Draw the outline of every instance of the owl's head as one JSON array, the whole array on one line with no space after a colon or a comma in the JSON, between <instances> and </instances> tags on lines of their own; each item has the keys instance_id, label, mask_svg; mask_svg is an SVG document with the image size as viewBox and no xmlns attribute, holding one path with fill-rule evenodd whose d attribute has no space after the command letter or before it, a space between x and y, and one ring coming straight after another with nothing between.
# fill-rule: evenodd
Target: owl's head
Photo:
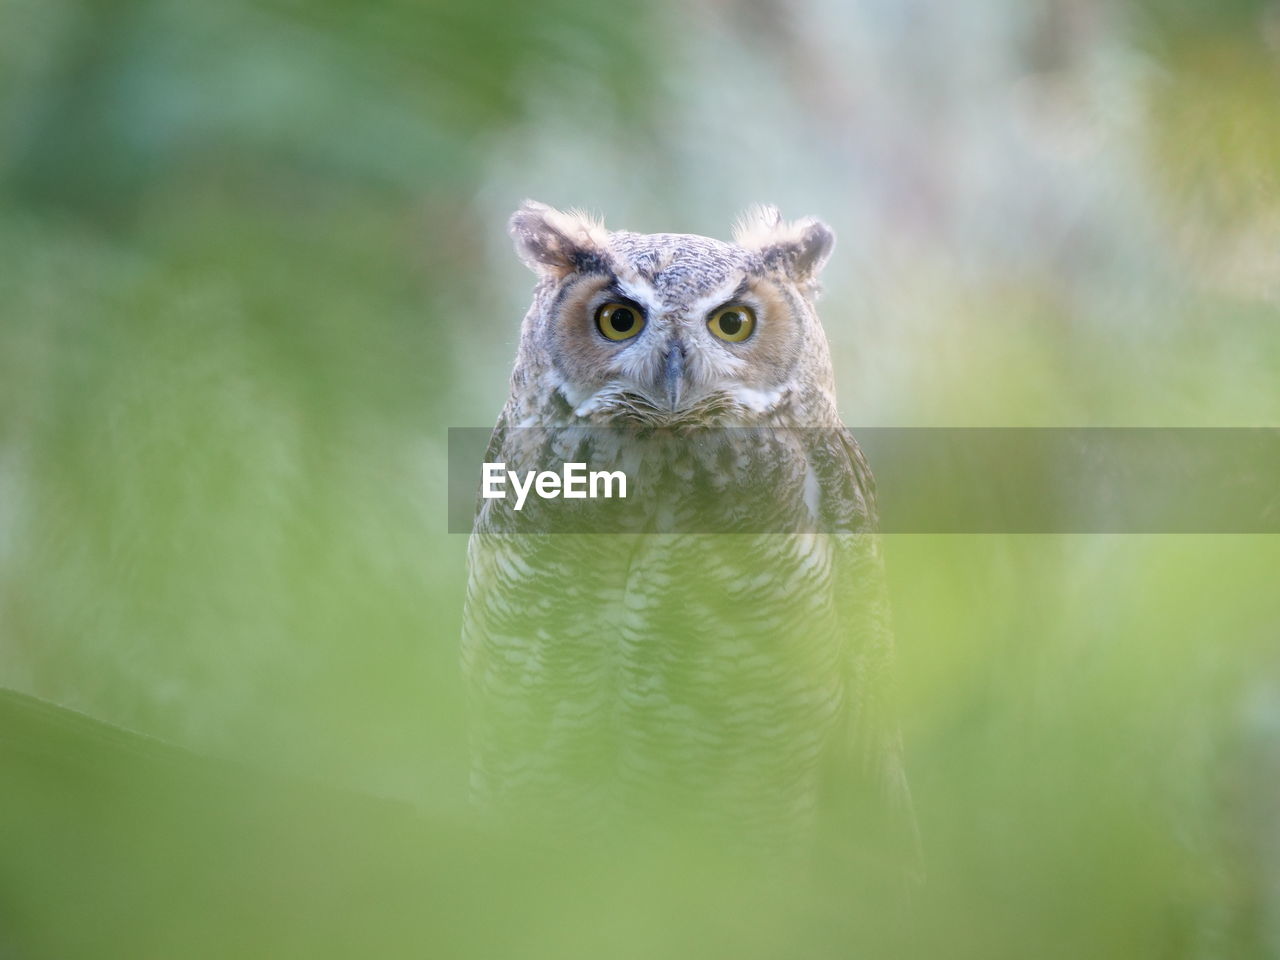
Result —
<instances>
[{"instance_id":1,"label":"owl's head","mask_svg":"<svg viewBox=\"0 0 1280 960\"><path fill-rule=\"evenodd\" d=\"M562 419L596 422L631 421L660 424L746 425L782 420L815 422L834 414L831 367L826 340L814 307L819 273L835 244L832 229L814 218L785 223L776 207L761 206L747 213L736 225L732 244L696 235L613 232L587 216L528 201L511 217L510 230L520 257L541 278L525 321L515 379L517 396L552 404Z\"/></svg>"}]
</instances>

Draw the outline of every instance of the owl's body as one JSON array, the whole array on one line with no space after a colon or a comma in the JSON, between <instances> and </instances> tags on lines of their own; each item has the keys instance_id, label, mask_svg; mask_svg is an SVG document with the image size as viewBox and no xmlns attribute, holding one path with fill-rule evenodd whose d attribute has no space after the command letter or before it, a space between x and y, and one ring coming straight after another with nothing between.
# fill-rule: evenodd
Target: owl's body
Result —
<instances>
[{"instance_id":1,"label":"owl's body","mask_svg":"<svg viewBox=\"0 0 1280 960\"><path fill-rule=\"evenodd\" d=\"M529 203L511 221L517 249L542 278L524 325L512 388L485 459L519 465L574 459L626 470L648 486L622 533L548 533L537 511L513 512L508 501L482 500L472 540L463 656L472 698L472 790L478 804L501 815L554 821L581 829L650 817L672 817L764 843L793 844L813 830L823 808L851 782L864 781L910 818L895 726L884 703L891 648L871 477L856 444L838 420L828 348L811 300L833 235L816 220L787 225L768 208L741 227L734 245L695 236L610 232L581 218Z\"/></svg>"}]
</instances>

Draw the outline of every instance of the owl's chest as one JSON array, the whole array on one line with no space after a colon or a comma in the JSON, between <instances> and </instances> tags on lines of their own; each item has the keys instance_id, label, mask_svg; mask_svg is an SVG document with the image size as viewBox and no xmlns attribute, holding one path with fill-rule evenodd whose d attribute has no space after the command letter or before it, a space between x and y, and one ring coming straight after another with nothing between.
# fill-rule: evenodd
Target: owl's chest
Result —
<instances>
[{"instance_id":1,"label":"owl's chest","mask_svg":"<svg viewBox=\"0 0 1280 960\"><path fill-rule=\"evenodd\" d=\"M802 532L824 490L795 434L730 433L615 446L612 433L555 434L526 459L533 433L508 438L507 463L572 456L596 467L619 465L637 480L632 529L646 532L548 533L545 513L482 511L474 540L464 657L473 697L475 762L480 794L564 794L557 784L594 785L568 791L571 796L619 790L628 797L656 785L723 811L733 798L749 797L775 813L804 796L848 694L846 638L835 599L842 575L833 537ZM539 503L532 510L558 509L562 504Z\"/></svg>"},{"instance_id":2,"label":"owl's chest","mask_svg":"<svg viewBox=\"0 0 1280 960\"><path fill-rule=\"evenodd\" d=\"M647 534L615 537L580 535L496 538L484 552L496 578L504 571L521 571L526 575L489 604L471 643L481 648L487 673L507 695L597 704L615 720L637 713L712 720L741 705L742 698L792 704L811 696L827 697L838 680L841 637L833 600L835 572L829 538L818 535ZM500 655L516 647L519 657Z\"/></svg>"},{"instance_id":3,"label":"owl's chest","mask_svg":"<svg viewBox=\"0 0 1280 960\"><path fill-rule=\"evenodd\" d=\"M468 634L468 668L476 700L476 761L482 794L563 796L564 784L577 784L568 795L581 798L600 790L627 806L651 802L703 806L722 815L740 800L782 822L791 804L808 803L818 761L846 698L843 639L833 600L834 567L829 538L819 535L649 535L618 537L564 535L490 540L490 551L519 550L521 556L494 559L495 569L555 571L543 585L476 612Z\"/></svg>"}]
</instances>

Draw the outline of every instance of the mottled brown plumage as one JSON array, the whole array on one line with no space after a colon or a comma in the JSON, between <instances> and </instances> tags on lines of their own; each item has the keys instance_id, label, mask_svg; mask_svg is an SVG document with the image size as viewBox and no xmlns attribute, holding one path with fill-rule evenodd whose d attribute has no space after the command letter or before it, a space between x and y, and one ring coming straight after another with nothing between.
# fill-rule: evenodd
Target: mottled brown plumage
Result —
<instances>
[{"instance_id":1,"label":"mottled brown plumage","mask_svg":"<svg viewBox=\"0 0 1280 960\"><path fill-rule=\"evenodd\" d=\"M508 501L482 500L472 540L463 654L471 695L473 793L478 804L498 815L585 828L671 817L768 848L804 848L823 827L851 836L870 818L913 841L910 805L888 690L892 650L871 474L854 440L838 419L829 349L814 306L818 277L835 237L816 219L786 224L772 207L755 210L738 227L734 244L688 235L612 232L579 215L527 202L510 221L518 252L540 277L523 329L511 387L486 459L527 467L578 457L626 469L648 484L624 525L608 534L546 532L549 504L514 513ZM713 333L712 320L727 306L755 318L748 337L735 342ZM620 341L604 334L598 312L611 301L634 311ZM720 331L742 333L743 313Z\"/></svg>"}]
</instances>

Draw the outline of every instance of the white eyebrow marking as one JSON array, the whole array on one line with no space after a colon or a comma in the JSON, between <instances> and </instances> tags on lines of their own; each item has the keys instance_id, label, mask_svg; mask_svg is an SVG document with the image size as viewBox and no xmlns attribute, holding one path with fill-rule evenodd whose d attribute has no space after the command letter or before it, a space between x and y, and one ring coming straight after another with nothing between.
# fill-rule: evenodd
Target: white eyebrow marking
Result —
<instances>
[{"instance_id":1,"label":"white eyebrow marking","mask_svg":"<svg viewBox=\"0 0 1280 960\"><path fill-rule=\"evenodd\" d=\"M616 287L628 297L645 308L647 315L651 317L660 312L663 307L661 300L654 287L637 274L633 273L629 276L617 276Z\"/></svg>"},{"instance_id":2,"label":"white eyebrow marking","mask_svg":"<svg viewBox=\"0 0 1280 960\"><path fill-rule=\"evenodd\" d=\"M690 316L700 317L714 307L718 306L726 301L735 293L745 277L747 273L740 271L730 275L724 282L702 297L690 304L688 311Z\"/></svg>"}]
</instances>

